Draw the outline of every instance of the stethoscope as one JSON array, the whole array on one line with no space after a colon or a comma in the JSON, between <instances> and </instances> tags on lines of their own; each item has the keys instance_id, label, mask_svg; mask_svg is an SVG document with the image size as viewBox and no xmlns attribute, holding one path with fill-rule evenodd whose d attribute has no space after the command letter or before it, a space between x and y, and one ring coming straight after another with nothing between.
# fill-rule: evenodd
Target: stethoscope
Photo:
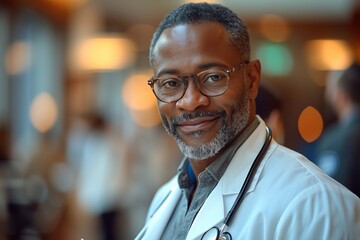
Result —
<instances>
[{"instance_id":1,"label":"stethoscope","mask_svg":"<svg viewBox=\"0 0 360 240\"><path fill-rule=\"evenodd\" d=\"M201 239L202 240L232 240L232 237L230 233L226 231L231 222L234 215L236 211L239 207L244 198L252 180L263 158L271 142L272 136L271 131L266 125L266 139L261 149L255 159L247 175L240 191L233 205L228 213L225 218L220 228L214 227L205 232Z\"/></svg>"}]
</instances>

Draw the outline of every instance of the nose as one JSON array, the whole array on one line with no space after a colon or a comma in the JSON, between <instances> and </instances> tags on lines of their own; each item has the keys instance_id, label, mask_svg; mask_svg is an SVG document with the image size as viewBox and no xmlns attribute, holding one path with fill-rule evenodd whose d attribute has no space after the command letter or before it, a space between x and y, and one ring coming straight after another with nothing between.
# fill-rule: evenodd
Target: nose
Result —
<instances>
[{"instance_id":1,"label":"nose","mask_svg":"<svg viewBox=\"0 0 360 240\"><path fill-rule=\"evenodd\" d=\"M193 111L199 107L201 106L205 106L209 104L209 97L202 94L199 89L194 83L193 81L189 81L188 85L182 98L177 101L176 104L177 107L185 111Z\"/></svg>"}]
</instances>

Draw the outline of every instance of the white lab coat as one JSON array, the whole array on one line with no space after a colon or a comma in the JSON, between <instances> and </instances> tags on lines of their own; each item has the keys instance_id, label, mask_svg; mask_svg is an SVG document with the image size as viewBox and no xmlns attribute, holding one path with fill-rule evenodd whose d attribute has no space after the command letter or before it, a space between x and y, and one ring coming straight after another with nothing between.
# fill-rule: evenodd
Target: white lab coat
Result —
<instances>
[{"instance_id":1,"label":"white lab coat","mask_svg":"<svg viewBox=\"0 0 360 240\"><path fill-rule=\"evenodd\" d=\"M349 239L360 239L360 199L344 187L327 176L306 158L299 154L278 144L273 140L262 162L259 167L243 201L227 230L232 235L232 239L298 239L310 240ZM231 208L240 190L252 163L265 141L265 123L259 118L260 124L252 134L238 150L226 171L199 211L194 220L186 239L191 240L199 239L209 229L214 226L220 226L226 215ZM160 238L181 194L176 176L157 192L150 207L146 224L136 239L149 240L156 240Z\"/></svg>"}]
</instances>

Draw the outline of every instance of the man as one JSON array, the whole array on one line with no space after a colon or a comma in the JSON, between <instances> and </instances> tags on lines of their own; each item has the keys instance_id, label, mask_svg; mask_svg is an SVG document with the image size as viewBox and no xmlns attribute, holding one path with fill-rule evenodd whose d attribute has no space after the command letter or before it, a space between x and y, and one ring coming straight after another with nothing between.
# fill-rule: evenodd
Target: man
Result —
<instances>
[{"instance_id":1,"label":"man","mask_svg":"<svg viewBox=\"0 0 360 240\"><path fill-rule=\"evenodd\" d=\"M165 129L174 138L185 157L178 170L178 174L158 191L150 207L146 224L135 239L176 239L180 240L200 239L210 228L222 226L221 235L237 239L355 239L360 237L360 199L342 186L321 172L309 161L299 154L279 145L267 132L264 121L255 115L255 100L258 90L261 66L258 60L250 61L249 35L245 25L232 11L220 5L211 5L206 3L196 4L189 3L181 6L170 13L159 26L153 37L150 48L150 60L154 73L149 83L158 99L158 105ZM234 206L237 196L241 196L238 205ZM212 239L218 239L216 228ZM243 185L248 187L240 191ZM257 167L252 168L253 161ZM224 220L227 226L221 225ZM209 239L207 234L203 239ZM247 179L248 171L251 176Z\"/></svg>"},{"instance_id":2,"label":"man","mask_svg":"<svg viewBox=\"0 0 360 240\"><path fill-rule=\"evenodd\" d=\"M360 64L354 63L338 78L330 78L326 88L326 97L335 114L338 118L338 122L328 128L321 137L318 144L316 164L326 172L330 176L341 183L358 196L360 196L360 180L359 176L360 168L360 161L359 157L360 153Z\"/></svg>"}]
</instances>

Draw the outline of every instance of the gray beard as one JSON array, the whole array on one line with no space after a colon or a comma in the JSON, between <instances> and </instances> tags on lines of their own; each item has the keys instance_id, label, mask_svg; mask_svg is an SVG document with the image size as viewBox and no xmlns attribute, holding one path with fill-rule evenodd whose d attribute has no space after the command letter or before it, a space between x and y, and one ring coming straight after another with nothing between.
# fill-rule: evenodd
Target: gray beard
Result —
<instances>
[{"instance_id":1,"label":"gray beard","mask_svg":"<svg viewBox=\"0 0 360 240\"><path fill-rule=\"evenodd\" d=\"M250 112L250 104L248 94L245 87L241 97L240 106L234 108L234 110L229 122L226 121L226 116L225 112L218 112L214 113L204 112L197 112L193 114L186 114L179 116L172 120L170 124L166 124L167 122L163 117L163 124L168 134L175 138L179 148L183 155L191 159L204 160L214 156L222 149L224 148L227 143L235 138L245 127L248 121ZM200 117L203 116L221 116L222 118L221 129L217 133L215 137L209 142L196 147L187 145L183 140L178 134L175 126L177 122L187 119L191 119L193 118ZM198 131L191 134L196 138L201 138L203 134L203 131Z\"/></svg>"}]
</instances>

